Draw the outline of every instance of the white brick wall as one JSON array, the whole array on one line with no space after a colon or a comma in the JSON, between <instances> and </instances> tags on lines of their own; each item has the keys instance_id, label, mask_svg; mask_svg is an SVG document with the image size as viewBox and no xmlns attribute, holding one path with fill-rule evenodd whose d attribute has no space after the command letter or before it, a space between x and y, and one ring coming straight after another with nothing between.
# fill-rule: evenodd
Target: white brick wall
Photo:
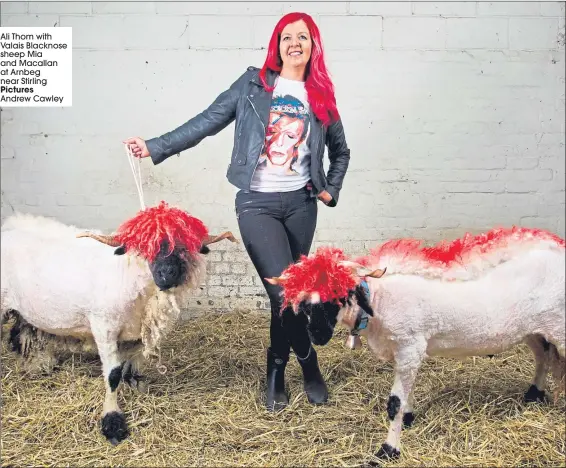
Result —
<instances>
[{"instance_id":1,"label":"white brick wall","mask_svg":"<svg viewBox=\"0 0 566 468\"><path fill-rule=\"evenodd\" d=\"M334 244L355 255L389 237L416 236L432 241L503 224L516 224L551 229L564 237L564 138L565 101L564 2L152 2L1 2L2 26L73 26L73 108L1 109L2 218L15 209L52 216L68 222L110 230L137 211L139 201L121 142L126 136L139 135L148 138L170 130L202 110L250 64L260 66L274 25L283 13L300 9L312 14L320 26L352 157L338 208L320 207L315 245ZM158 167L145 160L142 169L146 205L163 199L179 205L205 221L212 230L229 229L238 232L233 207L234 190L224 178L232 141L232 127ZM210 256L209 279L190 305L215 308L266 307L262 286L241 245L216 245Z\"/></svg>"}]
</instances>

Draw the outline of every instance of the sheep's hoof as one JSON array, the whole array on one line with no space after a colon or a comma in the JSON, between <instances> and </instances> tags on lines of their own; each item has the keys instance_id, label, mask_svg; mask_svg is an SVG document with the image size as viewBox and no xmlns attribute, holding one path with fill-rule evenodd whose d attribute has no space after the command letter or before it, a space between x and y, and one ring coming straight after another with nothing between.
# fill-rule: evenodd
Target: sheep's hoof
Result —
<instances>
[{"instance_id":1,"label":"sheep's hoof","mask_svg":"<svg viewBox=\"0 0 566 468\"><path fill-rule=\"evenodd\" d=\"M384 460L391 459L395 459L399 458L400 454L400 451L389 444L387 443L383 443L381 447L375 456L379 459Z\"/></svg>"},{"instance_id":2,"label":"sheep's hoof","mask_svg":"<svg viewBox=\"0 0 566 468\"><path fill-rule=\"evenodd\" d=\"M524 401L527 403L539 402L546 403L548 400L544 390L539 390L534 384L529 387L528 391L524 394Z\"/></svg>"},{"instance_id":3,"label":"sheep's hoof","mask_svg":"<svg viewBox=\"0 0 566 468\"><path fill-rule=\"evenodd\" d=\"M136 382L135 387L139 393L145 394L149 393L149 388L148 384L145 380L141 379L137 379Z\"/></svg>"},{"instance_id":4,"label":"sheep's hoof","mask_svg":"<svg viewBox=\"0 0 566 468\"><path fill-rule=\"evenodd\" d=\"M125 380L126 384L130 386L131 388L136 390L141 393L144 394L148 393L148 384L146 380L145 376L137 374L130 376L128 380Z\"/></svg>"},{"instance_id":5,"label":"sheep's hoof","mask_svg":"<svg viewBox=\"0 0 566 468\"><path fill-rule=\"evenodd\" d=\"M113 411L105 414L102 420L102 434L108 439L111 444L115 446L123 440L129 435L126 421L123 413Z\"/></svg>"},{"instance_id":6,"label":"sheep's hoof","mask_svg":"<svg viewBox=\"0 0 566 468\"><path fill-rule=\"evenodd\" d=\"M407 429L411 427L412 427L415 417L413 412L408 412L403 415L403 428Z\"/></svg>"}]
</instances>

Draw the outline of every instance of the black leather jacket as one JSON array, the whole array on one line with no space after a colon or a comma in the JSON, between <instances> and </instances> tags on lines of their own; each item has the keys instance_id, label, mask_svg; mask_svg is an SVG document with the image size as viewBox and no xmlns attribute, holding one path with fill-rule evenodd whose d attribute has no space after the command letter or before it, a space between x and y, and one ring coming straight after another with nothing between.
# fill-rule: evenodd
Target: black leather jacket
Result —
<instances>
[{"instance_id":1,"label":"black leather jacket","mask_svg":"<svg viewBox=\"0 0 566 468\"><path fill-rule=\"evenodd\" d=\"M240 189L249 190L252 178L264 145L272 97L272 93L264 89L259 78L259 69L255 67L248 67L247 71L225 91L205 110L176 129L161 136L147 140L146 145L154 164L159 164L169 157L195 146L205 138L216 134L235 120L235 136L231 160L227 172L228 181ZM311 178L314 196L324 190L328 191L333 199L327 206L336 206L350 159L350 151L347 145L341 120L339 120L325 128L311 111L311 132L307 140L311 153ZM330 163L328 173L324 174L323 159L325 145L327 146ZM270 86L274 84L277 74L268 69L267 81Z\"/></svg>"}]
</instances>

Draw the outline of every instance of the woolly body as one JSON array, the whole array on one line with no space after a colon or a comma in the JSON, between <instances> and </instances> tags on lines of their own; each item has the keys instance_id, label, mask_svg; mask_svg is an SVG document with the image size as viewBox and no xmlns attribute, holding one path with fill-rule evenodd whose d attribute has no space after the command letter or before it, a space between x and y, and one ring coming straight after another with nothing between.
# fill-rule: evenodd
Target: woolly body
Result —
<instances>
[{"instance_id":1,"label":"woolly body","mask_svg":"<svg viewBox=\"0 0 566 468\"><path fill-rule=\"evenodd\" d=\"M380 359L395 362L395 378L388 404L388 412L391 423L387 439L378 453L379 457L399 457L401 425L413 421L413 387L422 361L429 356L463 358L470 356L498 354L524 341L534 352L536 364L536 373L532 384L525 396L527 402L543 398L545 382L549 366L558 386L564 385L566 340L565 283L565 241L552 234L538 229L496 229L478 236L471 236L430 247L422 247L421 242L413 239L404 239L387 242L356 261L357 271L351 269L349 281L359 282L360 266L381 273L386 267L386 273L379 278L368 276L370 316L367 327L359 333L366 338L369 346ZM337 307L329 303L338 299L342 302L336 321L349 328L352 323L351 317L361 313L359 303L364 294L358 289L347 298L338 296L326 298L326 313ZM295 268L308 286L319 283L326 273L308 266L319 264L313 258ZM286 292L289 301L297 301L301 295L301 285L287 277L292 270L288 268L281 276L283 285L290 281L292 289ZM321 297L309 290L309 298L301 298L315 304ZM336 271L341 256L337 253L331 270Z\"/></svg>"},{"instance_id":2,"label":"woolly body","mask_svg":"<svg viewBox=\"0 0 566 468\"><path fill-rule=\"evenodd\" d=\"M532 384L525 396L527 402L544 397L545 381L549 366L559 388L564 385L566 340L565 285L565 256L564 241L544 234L526 231L502 233L496 242L471 242L456 255L450 255L446 262L426 262L423 255L415 255L413 262L402 263L402 259L389 254L367 258L364 263L371 268L387 266L387 274L380 278L367 278L370 292L370 304L374 312L361 336L366 335L368 345L378 358L395 361L395 380L389 399L391 425L385 442L377 456L395 457L399 455L401 428L404 422L413 420L413 390L418 370L423 360L430 356L461 358L477 355L491 355L500 353L522 342L526 343L535 355L536 373ZM340 322L346 312L343 308L337 317Z\"/></svg>"},{"instance_id":3,"label":"woolly body","mask_svg":"<svg viewBox=\"0 0 566 468\"><path fill-rule=\"evenodd\" d=\"M380 279L368 278L371 305L375 315L370 321L366 333L369 346L377 353L390 359L395 347L418 339L426 341L426 354L430 356L463 357L473 355L496 354L522 341L528 335L541 334L564 355L565 333L564 271L565 267L564 249L548 249L543 246L518 253L511 259L487 271L484 275L465 281L441 281L416 275L400 274L386 275Z\"/></svg>"},{"instance_id":4,"label":"woolly body","mask_svg":"<svg viewBox=\"0 0 566 468\"><path fill-rule=\"evenodd\" d=\"M128 435L127 424L117 402L117 389L121 380L139 389L140 377L137 370L140 359L137 341L143 344L143 356L147 358L159 349L160 342L181 314L178 303L183 301L183 296L200 284L204 270L204 260L200 254L190 255L185 259L190 265L184 283L166 290L157 287L148 262L140 257L125 255L114 255L110 247L95 240L76 237L80 230L46 218L27 215L14 215L2 226L1 253L1 315L3 320L12 314L17 318L9 334L13 347L25 357L44 359L50 367L56 362L54 354L65 347L74 352L96 347L101 361L106 390L106 395L103 407L102 433L115 445ZM133 349L128 349L128 344L133 342ZM120 348L119 341L127 346Z\"/></svg>"},{"instance_id":5,"label":"woolly body","mask_svg":"<svg viewBox=\"0 0 566 468\"><path fill-rule=\"evenodd\" d=\"M112 330L118 340L131 341L142 337L142 324L147 314L146 307L151 296L158 294L175 300L200 282L203 268L199 268L198 274L185 286L177 288L171 292L159 292L155 286L147 262L137 257L112 255L111 249L107 246L92 240L74 238L81 230L73 226L67 226L51 219L26 215L13 215L2 227L1 262L2 311L15 309L30 323L41 330L60 336L73 336L79 338L91 338L98 328ZM170 301L164 301L167 308L174 309ZM170 310L174 316L179 312Z\"/></svg>"}]
</instances>

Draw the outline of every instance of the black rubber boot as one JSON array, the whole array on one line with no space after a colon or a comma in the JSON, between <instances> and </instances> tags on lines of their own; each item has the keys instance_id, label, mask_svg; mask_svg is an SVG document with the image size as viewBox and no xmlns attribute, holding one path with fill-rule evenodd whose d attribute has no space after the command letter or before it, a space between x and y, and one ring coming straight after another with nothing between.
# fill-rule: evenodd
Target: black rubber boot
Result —
<instances>
[{"instance_id":1,"label":"black rubber boot","mask_svg":"<svg viewBox=\"0 0 566 468\"><path fill-rule=\"evenodd\" d=\"M288 396L285 391L285 381L284 374L286 365L288 361L288 357L282 357L277 355L268 347L267 354L267 375L266 406L269 411L278 411L284 408L288 405Z\"/></svg>"},{"instance_id":2,"label":"black rubber boot","mask_svg":"<svg viewBox=\"0 0 566 468\"><path fill-rule=\"evenodd\" d=\"M311 346L309 353L306 357L302 359L297 356L297 359L302 368L304 381L304 387L309 403L317 405L327 403L328 397L328 390L319 368L316 350Z\"/></svg>"}]
</instances>

